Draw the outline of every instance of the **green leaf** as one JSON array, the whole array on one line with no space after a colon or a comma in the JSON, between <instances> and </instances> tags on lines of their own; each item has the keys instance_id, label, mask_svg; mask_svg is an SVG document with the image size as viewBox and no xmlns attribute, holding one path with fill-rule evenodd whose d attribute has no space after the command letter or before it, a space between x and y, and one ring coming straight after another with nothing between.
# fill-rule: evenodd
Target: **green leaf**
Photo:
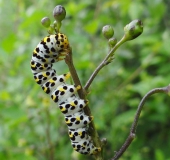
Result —
<instances>
[{"instance_id":1,"label":"green leaf","mask_svg":"<svg viewBox=\"0 0 170 160\"><path fill-rule=\"evenodd\" d=\"M91 34L95 34L97 31L99 23L99 20L95 20L91 21L84 26L84 30L88 33Z\"/></svg>"}]
</instances>

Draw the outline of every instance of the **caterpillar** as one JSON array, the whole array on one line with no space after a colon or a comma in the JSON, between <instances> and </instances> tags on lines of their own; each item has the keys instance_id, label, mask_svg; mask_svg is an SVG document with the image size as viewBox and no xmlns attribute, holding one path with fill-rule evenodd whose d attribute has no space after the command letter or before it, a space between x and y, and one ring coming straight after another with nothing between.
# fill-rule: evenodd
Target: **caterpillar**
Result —
<instances>
[{"instance_id":1,"label":"caterpillar","mask_svg":"<svg viewBox=\"0 0 170 160\"><path fill-rule=\"evenodd\" d=\"M70 73L63 74L61 75L57 75L55 69L52 68L54 63L63 60L66 55L69 54L70 48L68 39L65 34L60 33L56 33L58 34L49 35L39 42L36 48L34 49L31 61L30 63L32 72L35 80L37 84L39 84L45 93L49 94L53 101L58 104L58 107L64 115L65 121L68 127L68 134L70 138L73 149L78 152L82 154L87 154L94 155L102 149L98 147L95 147L91 139L91 137L88 133L87 126L93 119L93 117L89 117L84 113L83 108L87 105L88 101L80 98L76 95L77 91L82 87L80 86L70 85L65 82L71 76Z\"/></svg>"}]
</instances>

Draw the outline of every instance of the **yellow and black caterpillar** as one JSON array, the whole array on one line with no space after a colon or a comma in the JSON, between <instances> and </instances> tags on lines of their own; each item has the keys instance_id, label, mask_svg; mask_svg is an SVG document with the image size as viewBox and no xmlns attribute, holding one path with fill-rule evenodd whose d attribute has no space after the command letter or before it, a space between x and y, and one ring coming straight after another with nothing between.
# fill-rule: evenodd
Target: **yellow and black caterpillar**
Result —
<instances>
[{"instance_id":1,"label":"yellow and black caterpillar","mask_svg":"<svg viewBox=\"0 0 170 160\"><path fill-rule=\"evenodd\" d=\"M77 151L82 154L95 154L102 149L95 147L92 141L90 136L88 135L87 126L92 120L92 117L85 115L83 109L86 105L87 101L79 98L76 94L77 90L80 89L80 86L70 85L65 83L66 79L67 79L71 76L70 73L65 74L61 75L57 75L55 70L52 67L54 63L64 59L64 55L69 54L69 42L67 38L64 34L59 33L47 36L40 42L34 50L30 64L31 64L32 73L33 73L35 81L39 84L46 93L50 95L53 101L58 104L59 108L65 117L65 121L68 127L68 132L73 148Z\"/></svg>"}]
</instances>

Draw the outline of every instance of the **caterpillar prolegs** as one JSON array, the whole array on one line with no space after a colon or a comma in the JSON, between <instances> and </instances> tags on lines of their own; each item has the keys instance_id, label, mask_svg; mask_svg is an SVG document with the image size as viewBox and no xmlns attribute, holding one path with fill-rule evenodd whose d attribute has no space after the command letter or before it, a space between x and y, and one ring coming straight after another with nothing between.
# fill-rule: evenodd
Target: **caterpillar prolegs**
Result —
<instances>
[{"instance_id":1,"label":"caterpillar prolegs","mask_svg":"<svg viewBox=\"0 0 170 160\"><path fill-rule=\"evenodd\" d=\"M88 101L79 98L76 94L77 90L79 90L81 86L69 85L64 82L71 76L70 73L65 74L61 75L57 75L55 70L52 67L54 63L64 59L64 55L69 54L69 42L65 34L57 33L59 34L50 35L44 38L37 46L34 50L30 64L31 64L32 73L33 73L35 81L41 86L45 93L49 94L54 102L58 104L59 108L65 117L65 121L68 127L68 132L73 148L77 151L82 154L89 154L93 155L100 151L101 149L94 146L92 142L91 137L88 135L87 126L92 120L93 118L88 116L84 114L83 108L87 105Z\"/></svg>"}]
</instances>

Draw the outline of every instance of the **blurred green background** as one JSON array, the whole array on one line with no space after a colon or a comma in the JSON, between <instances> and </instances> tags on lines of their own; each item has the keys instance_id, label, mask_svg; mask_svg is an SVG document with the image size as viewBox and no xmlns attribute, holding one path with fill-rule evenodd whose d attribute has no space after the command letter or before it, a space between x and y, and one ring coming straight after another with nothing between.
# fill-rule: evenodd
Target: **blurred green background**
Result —
<instances>
[{"instance_id":1,"label":"blurred green background","mask_svg":"<svg viewBox=\"0 0 170 160\"><path fill-rule=\"evenodd\" d=\"M115 59L112 63L101 70L90 88L89 100L91 109L97 129L101 138L107 138L108 142L104 151L104 159L108 159L114 156L114 151L118 150L128 135L131 124L133 120L136 109L142 97L151 89L158 87L167 86L170 82L170 13L170 1L166 0L157 0L153 1L143 0L104 0L90 0L82 1L74 0L70 1L64 0L55 0L51 1L45 0L20 0L6 1L0 0L0 76L0 160L64 160L68 159L91 160L92 157L81 155L73 151L67 133L67 128L64 122L63 116L56 106L34 81L29 65L33 50L41 39L47 35L46 30L41 26L40 21L44 16L49 16L53 22L52 12L54 7L59 4L63 5L66 8L67 16L63 23L61 31L67 35L73 50L75 66L83 84L85 84L91 74L106 55L108 51L108 47L107 42L101 34L102 27L107 24L113 25L115 32L115 38L120 39L123 35L123 28L126 24L135 19L141 19L144 24L144 31L142 35L135 40L127 42L116 51ZM136 138L120 160L170 160L170 98L166 95L160 93L149 98L143 109L138 125ZM64 62L56 64L55 69L59 75L68 71L67 67Z\"/></svg>"}]
</instances>

